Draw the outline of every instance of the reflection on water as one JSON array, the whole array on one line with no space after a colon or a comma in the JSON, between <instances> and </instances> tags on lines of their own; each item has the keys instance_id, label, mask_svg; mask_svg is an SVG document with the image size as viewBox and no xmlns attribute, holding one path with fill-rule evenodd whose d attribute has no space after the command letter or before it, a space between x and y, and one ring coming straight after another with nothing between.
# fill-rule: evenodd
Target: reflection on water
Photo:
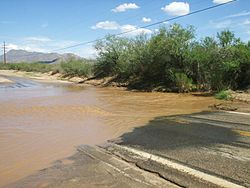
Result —
<instances>
[{"instance_id":1,"label":"reflection on water","mask_svg":"<svg viewBox=\"0 0 250 188\"><path fill-rule=\"evenodd\" d=\"M64 94L66 92L70 92L75 91L73 92L82 91L84 87L80 87L76 85L63 83L65 84L60 83L46 84L33 81L28 79L16 77L8 77L9 80L13 81L13 83L6 83L0 84L0 90L1 102L6 101L4 102L19 99L23 99L40 97L51 96L55 96Z\"/></svg>"},{"instance_id":2,"label":"reflection on water","mask_svg":"<svg viewBox=\"0 0 250 188\"><path fill-rule=\"evenodd\" d=\"M142 126L155 117L159 116L197 112L202 110L206 110L208 105L214 103L214 99L207 97L205 98L186 95L155 93L130 92L112 88L97 88L89 86L80 87L69 84L42 84L30 80L17 78L10 78L17 83L13 84L0 85L0 146L1 150L0 155L0 186L12 182L28 175L39 169L45 168L54 161L70 155L74 152L76 146L82 144L99 144L116 137L132 129L137 126Z\"/></svg>"}]
</instances>

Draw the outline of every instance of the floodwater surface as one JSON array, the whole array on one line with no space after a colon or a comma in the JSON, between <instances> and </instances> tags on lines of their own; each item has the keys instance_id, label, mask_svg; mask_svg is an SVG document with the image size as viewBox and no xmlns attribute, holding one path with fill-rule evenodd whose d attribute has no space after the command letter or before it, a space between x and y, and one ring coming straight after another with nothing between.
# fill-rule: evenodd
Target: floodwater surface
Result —
<instances>
[{"instance_id":1,"label":"floodwater surface","mask_svg":"<svg viewBox=\"0 0 250 188\"><path fill-rule=\"evenodd\" d=\"M156 93L132 92L114 88L99 88L91 86L77 86L70 84L46 84L21 78L9 77L15 83L0 84L0 183L0 187L18 180L36 171L47 167L57 160L62 159L73 154L76 146L83 144L95 145L103 143L108 140L118 137L124 133L130 131L135 127L143 126L155 117L178 114L185 114L207 110L209 105L215 103L215 99L208 97L199 97L186 94Z\"/></svg>"}]
</instances>

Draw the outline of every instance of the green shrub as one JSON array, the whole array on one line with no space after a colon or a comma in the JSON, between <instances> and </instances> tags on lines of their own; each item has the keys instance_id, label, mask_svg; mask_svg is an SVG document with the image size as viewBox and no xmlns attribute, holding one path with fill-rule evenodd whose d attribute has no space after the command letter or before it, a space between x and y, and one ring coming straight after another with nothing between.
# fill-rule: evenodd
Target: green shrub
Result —
<instances>
[{"instance_id":1,"label":"green shrub","mask_svg":"<svg viewBox=\"0 0 250 188\"><path fill-rule=\"evenodd\" d=\"M62 64L55 64L35 63L10 63L6 64L0 63L0 69L5 70L13 70L31 72L42 72L40 73L52 72L52 74L60 73L64 75L64 76L68 76L73 77L73 76L86 77L90 75L91 75L92 69L92 65L90 61L78 60L69 60L71 61L60 63Z\"/></svg>"},{"instance_id":2,"label":"green shrub","mask_svg":"<svg viewBox=\"0 0 250 188\"><path fill-rule=\"evenodd\" d=\"M193 87L192 80L193 79L188 78L188 76L186 74L182 73L175 73L175 82L177 87L180 93L181 92L187 92L192 90L192 85Z\"/></svg>"},{"instance_id":3,"label":"green shrub","mask_svg":"<svg viewBox=\"0 0 250 188\"><path fill-rule=\"evenodd\" d=\"M206 37L200 41L196 39L193 27L183 27L177 24L174 24L168 27L162 28L150 36L124 37L108 36L103 40L96 43L95 48L97 52L97 61L94 71L95 76L103 77L108 76L115 76L119 78L123 78L123 81L130 82L129 85L141 86L146 90L154 87L163 86L170 90L182 92L191 90L195 88L201 91L220 91L226 88L231 89L245 89L250 83L250 42L246 43L235 37L233 32L227 30L218 33L217 37Z\"/></svg>"},{"instance_id":4,"label":"green shrub","mask_svg":"<svg viewBox=\"0 0 250 188\"><path fill-rule=\"evenodd\" d=\"M24 63L12 63L4 64L0 64L0 69L5 70L14 70L30 72L41 72L43 73L52 71L54 66L56 65L41 63L28 63L22 62Z\"/></svg>"},{"instance_id":5,"label":"green shrub","mask_svg":"<svg viewBox=\"0 0 250 188\"><path fill-rule=\"evenodd\" d=\"M61 63L62 73L63 75L67 77L67 76L72 77L77 76L82 77L86 77L90 75L92 70L92 65L90 63L80 60L70 60L69 62L65 62Z\"/></svg>"},{"instance_id":6,"label":"green shrub","mask_svg":"<svg viewBox=\"0 0 250 188\"><path fill-rule=\"evenodd\" d=\"M216 100L217 99L224 100L231 100L232 98L230 91L226 90L223 90L221 91L215 95Z\"/></svg>"}]
</instances>

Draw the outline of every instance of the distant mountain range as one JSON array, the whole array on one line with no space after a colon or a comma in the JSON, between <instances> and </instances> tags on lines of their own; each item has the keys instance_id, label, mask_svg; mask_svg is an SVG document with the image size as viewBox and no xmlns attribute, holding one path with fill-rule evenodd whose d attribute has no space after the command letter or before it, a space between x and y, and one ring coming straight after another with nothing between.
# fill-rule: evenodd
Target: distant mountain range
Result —
<instances>
[{"instance_id":1,"label":"distant mountain range","mask_svg":"<svg viewBox=\"0 0 250 188\"><path fill-rule=\"evenodd\" d=\"M30 63L32 62L51 63L58 63L64 61L66 61L72 58L77 59L82 59L81 57L71 53L60 54L56 53L48 53L34 52L30 52L23 50L11 50L6 53L7 61L9 63L15 63L26 62ZM3 60L3 56L4 55L0 56L0 62L4 61Z\"/></svg>"}]
</instances>

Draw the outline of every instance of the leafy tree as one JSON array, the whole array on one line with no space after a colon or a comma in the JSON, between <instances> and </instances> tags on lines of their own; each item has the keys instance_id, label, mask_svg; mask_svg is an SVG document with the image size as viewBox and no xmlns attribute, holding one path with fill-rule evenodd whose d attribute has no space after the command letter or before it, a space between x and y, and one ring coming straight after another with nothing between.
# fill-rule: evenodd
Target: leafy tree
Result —
<instances>
[{"instance_id":1,"label":"leafy tree","mask_svg":"<svg viewBox=\"0 0 250 188\"><path fill-rule=\"evenodd\" d=\"M122 53L127 49L128 39L124 38L117 37L113 35L108 35L105 40L98 41L95 45L95 49L97 50L98 54L97 63L95 67L95 74L98 76L112 76L116 74L121 71L122 67L117 63L120 61L118 61Z\"/></svg>"},{"instance_id":2,"label":"leafy tree","mask_svg":"<svg viewBox=\"0 0 250 188\"><path fill-rule=\"evenodd\" d=\"M97 63L95 65L95 76L116 76L120 81L127 82L132 87L146 88L150 90L159 87L163 87L168 90L184 92L194 89L199 90L209 90L220 91L224 89L235 89L248 87L250 78L250 42L244 43L235 37L234 33L228 30L218 33L216 38L208 37L198 41L195 38L195 32L193 27L189 26L185 28L178 24L174 24L169 27L163 27L157 32L150 36L144 35L140 35L134 38L107 36L105 40L97 42L95 46L98 53Z\"/></svg>"},{"instance_id":3,"label":"leafy tree","mask_svg":"<svg viewBox=\"0 0 250 188\"><path fill-rule=\"evenodd\" d=\"M236 44L238 41L238 39L236 39L234 33L228 30L224 30L226 31L223 31L219 33L217 33L217 38L219 39L219 43L221 47L225 48Z\"/></svg>"}]
</instances>

